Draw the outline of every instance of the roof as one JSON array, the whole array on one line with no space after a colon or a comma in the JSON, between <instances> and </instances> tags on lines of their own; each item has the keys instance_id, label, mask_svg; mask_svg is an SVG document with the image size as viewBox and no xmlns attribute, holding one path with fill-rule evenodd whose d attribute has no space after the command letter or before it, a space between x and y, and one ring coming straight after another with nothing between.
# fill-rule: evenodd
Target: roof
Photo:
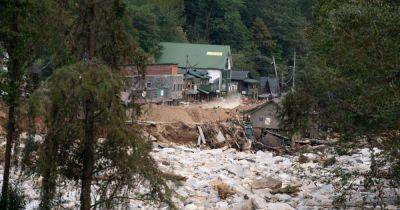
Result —
<instances>
[{"instance_id":1,"label":"roof","mask_svg":"<svg viewBox=\"0 0 400 210\"><path fill-rule=\"evenodd\" d=\"M249 72L250 71L232 71L231 74L231 79L234 80L238 80L242 81L248 78Z\"/></svg>"},{"instance_id":2,"label":"roof","mask_svg":"<svg viewBox=\"0 0 400 210\"><path fill-rule=\"evenodd\" d=\"M226 69L227 59L230 58L230 46L224 45L217 45L197 44L181 43L161 42L162 49L160 57L156 59L156 63L178 63L179 67L182 68L187 67L187 63L189 62L189 66L196 68L207 69Z\"/></svg>"},{"instance_id":3,"label":"roof","mask_svg":"<svg viewBox=\"0 0 400 210\"><path fill-rule=\"evenodd\" d=\"M206 94L210 94L211 93L207 91L200 88L197 89L197 90L202 93Z\"/></svg>"},{"instance_id":4,"label":"roof","mask_svg":"<svg viewBox=\"0 0 400 210\"><path fill-rule=\"evenodd\" d=\"M244 82L247 83L251 84L255 84L259 83L259 81L255 79L245 79Z\"/></svg>"},{"instance_id":5,"label":"roof","mask_svg":"<svg viewBox=\"0 0 400 210\"><path fill-rule=\"evenodd\" d=\"M260 84L262 91L269 90L269 92L275 96L277 96L279 93L279 78L269 77L260 77Z\"/></svg>"},{"instance_id":6,"label":"roof","mask_svg":"<svg viewBox=\"0 0 400 210\"><path fill-rule=\"evenodd\" d=\"M274 101L270 101L259 105L247 110L243 111L243 113L253 113L265 107L265 106L274 105L276 106L278 104Z\"/></svg>"},{"instance_id":7,"label":"roof","mask_svg":"<svg viewBox=\"0 0 400 210\"><path fill-rule=\"evenodd\" d=\"M203 72L191 69L188 69L190 70L186 73L188 74L198 78L205 79L209 79L209 78L208 74Z\"/></svg>"}]
</instances>

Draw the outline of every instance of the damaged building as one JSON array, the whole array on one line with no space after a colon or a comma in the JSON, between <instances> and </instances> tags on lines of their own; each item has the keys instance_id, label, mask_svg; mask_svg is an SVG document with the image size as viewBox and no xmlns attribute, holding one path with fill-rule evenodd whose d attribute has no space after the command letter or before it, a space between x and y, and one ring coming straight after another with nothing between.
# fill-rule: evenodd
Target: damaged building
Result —
<instances>
[{"instance_id":1,"label":"damaged building","mask_svg":"<svg viewBox=\"0 0 400 210\"><path fill-rule=\"evenodd\" d=\"M136 67L132 65L128 65L123 67L124 71L124 81L127 91L134 95L136 103L161 103L176 104L182 99L183 95L184 81L184 77L182 74L178 74L178 64L156 64L148 66L145 75L140 75Z\"/></svg>"}]
</instances>

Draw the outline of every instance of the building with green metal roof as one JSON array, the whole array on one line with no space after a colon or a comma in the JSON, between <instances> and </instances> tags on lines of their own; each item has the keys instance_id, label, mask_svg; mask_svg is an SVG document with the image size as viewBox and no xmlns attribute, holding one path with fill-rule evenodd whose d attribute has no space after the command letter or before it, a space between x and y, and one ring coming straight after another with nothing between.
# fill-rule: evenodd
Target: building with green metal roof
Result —
<instances>
[{"instance_id":1,"label":"building with green metal roof","mask_svg":"<svg viewBox=\"0 0 400 210\"><path fill-rule=\"evenodd\" d=\"M210 83L214 84L218 83L218 92L229 92L231 79L231 70L233 65L230 46L224 45L191 44L187 43L181 43L161 42L162 47L161 54L156 60L156 63L160 64L165 63L176 63L182 69L186 69L190 68L209 71L207 72L210 77Z\"/></svg>"}]
</instances>

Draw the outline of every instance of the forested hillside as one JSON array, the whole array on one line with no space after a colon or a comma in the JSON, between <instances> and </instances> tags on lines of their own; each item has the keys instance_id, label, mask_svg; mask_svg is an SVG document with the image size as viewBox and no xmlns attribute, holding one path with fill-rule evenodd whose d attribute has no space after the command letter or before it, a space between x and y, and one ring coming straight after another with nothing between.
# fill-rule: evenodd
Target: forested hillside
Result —
<instances>
[{"instance_id":1,"label":"forested hillside","mask_svg":"<svg viewBox=\"0 0 400 210\"><path fill-rule=\"evenodd\" d=\"M133 25L139 38L140 46L147 52L156 56L160 49L159 42L164 41L219 44L232 46L234 56L234 69L239 70L247 70L252 71L252 76L264 75L268 74L272 55L276 56L280 63L284 64L292 58L294 50L304 54L307 50L307 42L304 36L304 31L311 21L311 11L313 0L289 0L285 1L273 0L211 0L201 1L179 0L168 1L156 0L147 1L143 0L126 0L132 20Z\"/></svg>"}]
</instances>

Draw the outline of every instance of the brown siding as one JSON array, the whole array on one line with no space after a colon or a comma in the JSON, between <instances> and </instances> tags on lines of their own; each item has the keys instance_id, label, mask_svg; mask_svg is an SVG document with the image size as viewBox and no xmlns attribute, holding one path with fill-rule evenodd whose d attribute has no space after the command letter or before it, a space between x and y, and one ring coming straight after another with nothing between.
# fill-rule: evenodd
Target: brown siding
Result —
<instances>
[{"instance_id":1,"label":"brown siding","mask_svg":"<svg viewBox=\"0 0 400 210\"><path fill-rule=\"evenodd\" d=\"M178 65L176 64L167 64L165 65L150 65L148 66L146 71L146 75L177 75L178 73ZM128 77L132 77L138 75L138 72L136 67L134 66L125 66L123 70L124 75Z\"/></svg>"}]
</instances>

